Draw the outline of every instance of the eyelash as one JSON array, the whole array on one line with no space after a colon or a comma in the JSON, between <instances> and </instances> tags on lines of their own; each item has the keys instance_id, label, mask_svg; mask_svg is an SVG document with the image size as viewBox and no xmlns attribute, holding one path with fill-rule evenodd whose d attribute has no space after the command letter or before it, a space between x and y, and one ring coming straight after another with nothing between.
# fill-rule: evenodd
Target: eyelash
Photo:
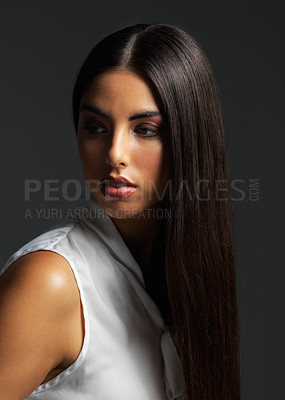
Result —
<instances>
[{"instance_id":1,"label":"eyelash","mask_svg":"<svg viewBox=\"0 0 285 400\"><path fill-rule=\"evenodd\" d=\"M161 131L161 129L157 127L158 128L150 128L150 126L146 125L141 125L136 128L136 130L140 129L145 130L151 132L151 134L142 134L141 132L140 136L145 138L148 137L148 138L157 136Z\"/></svg>"},{"instance_id":2,"label":"eyelash","mask_svg":"<svg viewBox=\"0 0 285 400\"><path fill-rule=\"evenodd\" d=\"M103 133L106 129L101 125L100 124L86 123L87 124L83 124L82 128L85 130L88 130L89 134L93 136L94 135L99 135ZM145 134L139 133L139 135L143 138L151 138L157 136L161 131L161 129L157 127L155 128L150 128L150 126L148 125L138 125L140 126L136 127L135 131L140 130L145 130L151 132L151 134ZM103 132L95 132L93 131L99 128L99 129L103 129Z\"/></svg>"},{"instance_id":3,"label":"eyelash","mask_svg":"<svg viewBox=\"0 0 285 400\"><path fill-rule=\"evenodd\" d=\"M100 128L104 130L105 128L102 126L98 124L97 124L85 123L87 124L83 124L82 127L84 130L88 130L89 134L92 135L98 135L101 133L95 132L94 133L94 129Z\"/></svg>"}]
</instances>

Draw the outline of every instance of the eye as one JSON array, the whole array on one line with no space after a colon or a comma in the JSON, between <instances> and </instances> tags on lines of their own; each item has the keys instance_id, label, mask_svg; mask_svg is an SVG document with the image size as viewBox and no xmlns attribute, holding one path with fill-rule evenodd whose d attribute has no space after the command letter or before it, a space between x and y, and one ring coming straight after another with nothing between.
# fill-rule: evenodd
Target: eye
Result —
<instances>
[{"instance_id":1,"label":"eye","mask_svg":"<svg viewBox=\"0 0 285 400\"><path fill-rule=\"evenodd\" d=\"M161 131L161 129L152 125L140 125L135 128L135 132L139 134L140 136L145 137L153 137L159 135L159 134Z\"/></svg>"},{"instance_id":2,"label":"eye","mask_svg":"<svg viewBox=\"0 0 285 400\"><path fill-rule=\"evenodd\" d=\"M103 126L99 124L95 123L91 123L87 122L87 123L82 124L82 129L86 130L88 131L90 135L98 135L104 133L106 130L107 129Z\"/></svg>"}]
</instances>

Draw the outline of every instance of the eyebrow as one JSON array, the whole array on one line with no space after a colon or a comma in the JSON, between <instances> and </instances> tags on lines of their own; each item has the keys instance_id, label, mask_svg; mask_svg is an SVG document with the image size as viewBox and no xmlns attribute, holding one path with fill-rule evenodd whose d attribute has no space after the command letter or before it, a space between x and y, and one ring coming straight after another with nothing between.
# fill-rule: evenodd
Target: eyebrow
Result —
<instances>
[{"instance_id":1,"label":"eyebrow","mask_svg":"<svg viewBox=\"0 0 285 400\"><path fill-rule=\"evenodd\" d=\"M141 118L156 116L160 116L164 117L165 115L165 113L161 111L145 111L147 112L138 113L131 116L130 116L128 120L130 121ZM86 104L81 106L80 110L86 110L102 116L108 119L110 119L110 117L104 112L96 107L89 105Z\"/></svg>"}]
</instances>

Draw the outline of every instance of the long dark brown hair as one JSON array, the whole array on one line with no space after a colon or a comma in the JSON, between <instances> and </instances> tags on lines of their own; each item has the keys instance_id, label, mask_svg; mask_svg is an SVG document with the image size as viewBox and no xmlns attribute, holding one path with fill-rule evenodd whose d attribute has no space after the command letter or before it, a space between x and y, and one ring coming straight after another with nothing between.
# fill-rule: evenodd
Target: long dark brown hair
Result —
<instances>
[{"instance_id":1,"label":"long dark brown hair","mask_svg":"<svg viewBox=\"0 0 285 400\"><path fill-rule=\"evenodd\" d=\"M82 65L74 87L73 98L74 121L76 129L78 125L80 99L92 79L98 74L109 69L125 69L135 72L149 83L160 99L166 115L172 143L171 172L171 192L167 200L169 215L165 230L165 270L168 294L179 345L178 349L183 370L187 400L236 400L240 398L239 375L239 352L238 327L231 204L221 107L216 82L209 62L197 42L180 28L165 24L138 24L113 33L96 45Z\"/></svg>"}]
</instances>

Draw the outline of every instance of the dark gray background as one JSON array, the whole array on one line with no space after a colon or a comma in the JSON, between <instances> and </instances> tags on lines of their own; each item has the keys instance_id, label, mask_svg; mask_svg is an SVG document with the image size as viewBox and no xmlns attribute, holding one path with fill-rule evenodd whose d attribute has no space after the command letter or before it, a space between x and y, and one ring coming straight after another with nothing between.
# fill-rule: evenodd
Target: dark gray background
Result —
<instances>
[{"instance_id":1,"label":"dark gray background","mask_svg":"<svg viewBox=\"0 0 285 400\"><path fill-rule=\"evenodd\" d=\"M26 179L37 179L43 184L45 179L58 179L57 188L66 179L82 179L71 115L71 95L74 78L81 62L98 40L119 28L141 22L147 23L160 22L179 26L198 40L212 63L222 94L228 156L231 180L240 179L235 185L240 191L233 189L233 195L242 358L242 400L277 400L285 398L283 340L284 336L283 289L283 227L283 175L281 167L281 149L284 150L284 132L282 128L284 115L284 33L282 28L284 13L281 1L179 1L145 1L136 3L129 1L98 2L94 1L19 1L1 2L0 18L1 40L1 236L0 261L2 265L11 253L48 227L54 218L47 218L50 208L66 207L61 195L59 202L45 200L43 189L28 201L24 200L24 184ZM250 200L251 179L258 179L259 200ZM37 218L35 209L45 209L46 217ZM28 207L32 213L32 218L24 218Z\"/></svg>"}]
</instances>

